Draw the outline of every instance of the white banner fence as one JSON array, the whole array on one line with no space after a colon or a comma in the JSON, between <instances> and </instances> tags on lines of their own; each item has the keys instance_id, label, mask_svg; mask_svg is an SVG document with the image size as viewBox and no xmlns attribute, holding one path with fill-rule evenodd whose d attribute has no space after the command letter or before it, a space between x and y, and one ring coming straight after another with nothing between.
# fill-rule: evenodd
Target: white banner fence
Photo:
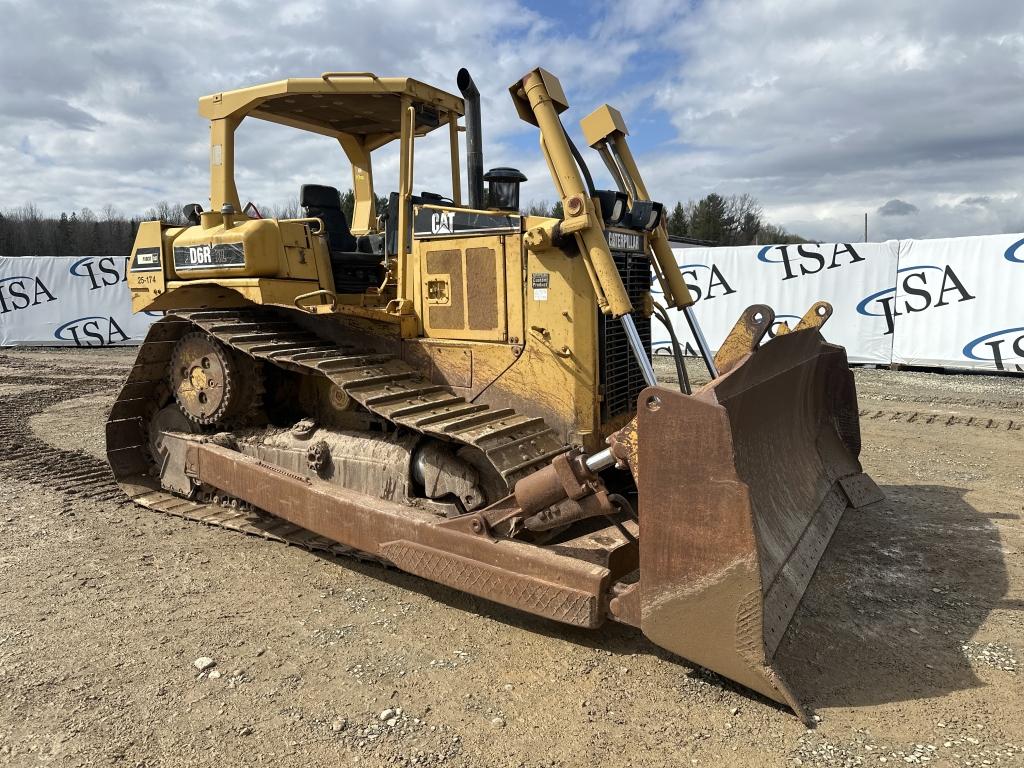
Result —
<instances>
[{"instance_id":1,"label":"white banner fence","mask_svg":"<svg viewBox=\"0 0 1024 768\"><path fill-rule=\"evenodd\" d=\"M0 257L0 346L68 346L91 347L140 343L157 313L132 315L125 277L126 258L122 257Z\"/></svg>"},{"instance_id":2,"label":"white banner fence","mask_svg":"<svg viewBox=\"0 0 1024 768\"><path fill-rule=\"evenodd\" d=\"M1024 372L1024 235L1013 234L929 240L905 240L863 244L851 243L756 246L725 248L675 248L676 258L697 301L694 311L713 350L717 349L745 308L756 303L769 304L791 327L817 299L831 302L834 312L824 329L825 338L846 347L850 362ZM693 355L696 347L683 317L678 312L672 326ZM653 344L654 353L670 351L667 332L655 321Z\"/></svg>"},{"instance_id":3,"label":"white banner fence","mask_svg":"<svg viewBox=\"0 0 1024 768\"><path fill-rule=\"evenodd\" d=\"M816 300L830 301L835 311L825 328L826 338L845 347L851 363L1024 371L1024 234L1012 234L948 239L708 248L678 247L674 253L696 302L695 311L711 347L716 350L744 309L754 303L768 304L776 311L776 319L793 325ZM0 257L0 346L102 346L138 343L158 313L133 315L130 310L123 257ZM652 345L655 354L670 354L668 333L655 320ZM696 348L681 313L673 313L676 333L692 355Z\"/></svg>"}]
</instances>

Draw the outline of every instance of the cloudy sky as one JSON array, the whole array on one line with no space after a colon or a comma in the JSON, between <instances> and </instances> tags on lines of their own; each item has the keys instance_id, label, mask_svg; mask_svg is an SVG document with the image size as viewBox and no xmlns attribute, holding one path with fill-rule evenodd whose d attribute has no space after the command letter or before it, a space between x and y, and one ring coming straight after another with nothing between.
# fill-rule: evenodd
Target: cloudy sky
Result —
<instances>
[{"instance_id":1,"label":"cloudy sky","mask_svg":"<svg viewBox=\"0 0 1024 768\"><path fill-rule=\"evenodd\" d=\"M656 197L670 203L709 193L751 193L761 201L770 220L819 240L860 240L866 211L871 239L1024 232L1024 5L1006 0L859 0L747 0L591 2L444 2L321 0L209 0L205 2L0 0L0 210L33 202L47 213L113 205L131 214L161 201L206 201L207 190L207 131L195 108L202 94L293 76L315 76L326 70L371 70L381 75L409 75L453 91L456 70L467 65L484 95L485 166L516 165L529 177L523 199L554 199L534 128L517 119L506 90L510 83L538 64L559 75L573 108L562 118L578 138L578 119L605 100L619 107L627 119L635 152ZM241 197L267 205L290 201L301 183L319 181L347 188L351 181L343 156L332 141L252 120L239 131L238 184ZM417 145L417 188L448 192L446 136ZM392 152L376 163L378 192L387 193L396 184L396 160ZM602 163L590 152L590 165L601 179Z\"/></svg>"}]
</instances>

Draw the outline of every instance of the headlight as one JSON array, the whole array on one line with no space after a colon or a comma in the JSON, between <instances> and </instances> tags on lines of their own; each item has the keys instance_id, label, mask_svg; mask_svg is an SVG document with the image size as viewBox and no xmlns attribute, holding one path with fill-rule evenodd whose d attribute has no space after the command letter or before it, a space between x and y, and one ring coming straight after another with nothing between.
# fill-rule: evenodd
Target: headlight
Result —
<instances>
[{"instance_id":1,"label":"headlight","mask_svg":"<svg viewBox=\"0 0 1024 768\"><path fill-rule=\"evenodd\" d=\"M664 210L664 205L658 202L648 201L634 201L630 211L629 222L628 226L635 229L643 229L647 231L652 231L660 224Z\"/></svg>"},{"instance_id":2,"label":"headlight","mask_svg":"<svg viewBox=\"0 0 1024 768\"><path fill-rule=\"evenodd\" d=\"M596 190L595 194L599 202L604 221L607 226L615 226L620 224L626 212L627 201L628 199L625 193L615 190Z\"/></svg>"}]
</instances>

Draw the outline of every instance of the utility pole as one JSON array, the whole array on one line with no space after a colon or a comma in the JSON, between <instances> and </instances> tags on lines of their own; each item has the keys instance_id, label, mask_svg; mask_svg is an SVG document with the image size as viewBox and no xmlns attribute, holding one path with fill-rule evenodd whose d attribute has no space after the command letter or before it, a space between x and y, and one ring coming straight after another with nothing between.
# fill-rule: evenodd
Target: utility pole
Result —
<instances>
[{"instance_id":1,"label":"utility pole","mask_svg":"<svg viewBox=\"0 0 1024 768\"><path fill-rule=\"evenodd\" d=\"M868 242L868 214L866 211L864 214L864 238L863 242Z\"/></svg>"}]
</instances>

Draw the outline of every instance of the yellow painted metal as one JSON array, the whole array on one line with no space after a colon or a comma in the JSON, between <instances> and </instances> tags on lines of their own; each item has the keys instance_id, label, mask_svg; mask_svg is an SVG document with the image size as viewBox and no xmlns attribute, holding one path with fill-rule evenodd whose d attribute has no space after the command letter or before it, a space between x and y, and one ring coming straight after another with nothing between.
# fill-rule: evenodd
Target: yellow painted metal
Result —
<instances>
[{"instance_id":1,"label":"yellow painted metal","mask_svg":"<svg viewBox=\"0 0 1024 768\"><path fill-rule=\"evenodd\" d=\"M599 373L597 334L598 315L594 310L594 298L583 259L571 259L558 249L540 253L527 252L524 286L525 346L521 356L501 380L505 396L514 396L541 409L549 423L562 425L566 438L595 451L602 445L604 427L600 422ZM533 291L533 275L546 275L547 291Z\"/></svg>"},{"instance_id":2,"label":"yellow painted metal","mask_svg":"<svg viewBox=\"0 0 1024 768\"><path fill-rule=\"evenodd\" d=\"M766 305L755 304L745 309L721 345L714 358L715 368L723 375L736 367L757 348L774 321L774 311Z\"/></svg>"},{"instance_id":3,"label":"yellow painted metal","mask_svg":"<svg viewBox=\"0 0 1024 768\"><path fill-rule=\"evenodd\" d=\"M440 111L464 114L463 100L459 97L411 78L381 78L369 73L361 73L357 76L338 77L335 73L325 73L329 77L309 78L292 78L210 95L200 99L200 115L208 119L250 116L337 138L346 133L371 137L398 133L399 129L398 101L404 99L430 105Z\"/></svg>"},{"instance_id":4,"label":"yellow painted metal","mask_svg":"<svg viewBox=\"0 0 1024 768\"><path fill-rule=\"evenodd\" d=\"M560 85L554 76L542 69L536 69L529 73L510 89L520 115L540 128L543 139L542 145L555 183L562 195L563 208L566 217L562 225L563 232L575 234L584 260L590 264L588 271L601 311L616 317L632 312L632 306L616 267L603 232L603 223L595 212L594 205L585 187L558 116L568 105ZM524 116L528 106L530 116Z\"/></svg>"},{"instance_id":5,"label":"yellow painted metal","mask_svg":"<svg viewBox=\"0 0 1024 768\"><path fill-rule=\"evenodd\" d=\"M598 151L622 190L628 194L631 204L634 199L647 201L651 199L626 139L628 132L621 112L604 103L579 123L589 145ZM649 235L648 240L653 255L652 266L663 292L665 304L670 307L683 308L694 303L679 269L669 241L664 219Z\"/></svg>"},{"instance_id":6,"label":"yellow painted metal","mask_svg":"<svg viewBox=\"0 0 1024 768\"><path fill-rule=\"evenodd\" d=\"M521 232L412 239L413 193L415 138L426 131L419 111L425 102L439 108L439 124L447 123L452 161L453 200L461 196L457 151L461 100L432 99L438 92L361 73L330 75L322 80L286 81L205 98L200 109L211 121L218 165L211 164L211 199L237 208L233 215L204 211L199 226L174 228L151 221L140 227L137 247L161 246L163 272L128 274L135 311L258 304L293 307L297 297L306 295L307 311L340 321L391 350L397 345L472 398L544 417L567 441L595 451L628 414L602 425L596 307L614 315L632 310L608 246L602 220L576 166L557 115L569 106L556 77L537 69L513 89L517 109L525 119L539 125L543 152L566 213L564 219L524 217ZM356 204L351 229L358 234L375 231L371 153L395 139L399 144L398 255L390 282L364 294L335 294L329 253L320 221L257 220L238 213L234 177L233 132L243 116L253 116L334 136L352 164ZM375 131L329 130L310 110L331 95L388 104L388 118ZM177 274L173 268L173 248L228 243L244 243L245 265L234 269L212 268ZM574 237L583 259L557 245L567 235ZM460 300L458 311L434 312ZM374 107L369 117L377 121L384 113ZM534 277L548 288L534 291Z\"/></svg>"},{"instance_id":7,"label":"yellow painted metal","mask_svg":"<svg viewBox=\"0 0 1024 768\"><path fill-rule=\"evenodd\" d=\"M518 234L507 244L505 236L490 236L435 240L415 240L413 256L419 263L420 289L424 337L498 341L508 341L506 297L507 293L505 260L508 247L522 248Z\"/></svg>"},{"instance_id":8,"label":"yellow painted metal","mask_svg":"<svg viewBox=\"0 0 1024 768\"><path fill-rule=\"evenodd\" d=\"M235 211L240 211L241 207L234 179L234 133L240 121L239 117L230 116L211 120L210 127L210 210L219 211L226 204L231 205Z\"/></svg>"},{"instance_id":9,"label":"yellow painted metal","mask_svg":"<svg viewBox=\"0 0 1024 768\"><path fill-rule=\"evenodd\" d=\"M319 239L309 233L310 225L272 219L243 219L234 223L221 217L220 222L210 227L196 226L185 228L173 241L173 248L183 248L223 244L236 244L243 248L245 256L244 266L228 268L212 265L208 268L190 268L187 272L173 271L169 273L180 280L215 277L275 277L317 280L318 273L313 251L315 241Z\"/></svg>"},{"instance_id":10,"label":"yellow painted metal","mask_svg":"<svg viewBox=\"0 0 1024 768\"><path fill-rule=\"evenodd\" d=\"M326 244L323 236L313 233L321 228L317 221L250 219L241 215L224 216L218 213L203 212L200 225L185 227L168 227L158 222L142 222L133 249L159 247L161 251L161 269L157 271L128 270L127 279L131 293L133 312L141 311L193 307L194 292L179 292L178 297L168 297L168 293L189 285L209 285L219 282L237 292L256 302L291 305L295 296L313 290L335 291ZM174 247L201 249L220 244L233 244L244 248L244 265L236 267L213 266L179 271L174 266ZM273 278L271 283L252 283L257 278ZM233 306L230 296L216 306ZM277 284L294 283L294 289L285 289Z\"/></svg>"},{"instance_id":11,"label":"yellow painted metal","mask_svg":"<svg viewBox=\"0 0 1024 768\"><path fill-rule=\"evenodd\" d=\"M242 208L234 179L234 132L245 117L253 117L338 139L352 165L355 205L351 229L357 235L376 231L376 215L370 152L400 138L408 106L415 104L421 109L430 110L433 117L414 118L409 129L412 135L423 135L447 123L453 125L464 112L463 99L410 78L382 78L367 72L326 72L319 78L294 78L206 96L199 100L199 114L211 121L210 161L211 175L210 208L217 212L227 202L237 211ZM453 166L457 166L457 146L453 155Z\"/></svg>"},{"instance_id":12,"label":"yellow painted metal","mask_svg":"<svg viewBox=\"0 0 1024 768\"><path fill-rule=\"evenodd\" d=\"M455 206L461 206L461 176L459 146L458 135L459 131L458 120L458 114L454 112L449 112L449 147L451 162L452 192L452 201Z\"/></svg>"},{"instance_id":13,"label":"yellow painted metal","mask_svg":"<svg viewBox=\"0 0 1024 768\"><path fill-rule=\"evenodd\" d=\"M538 118L528 96L523 92L527 78L532 77L546 95L555 114L560 114L570 107L560 82L556 76L542 68L537 68L512 85L509 89L519 116L524 121L541 128L541 136L547 135L544 128Z\"/></svg>"},{"instance_id":14,"label":"yellow painted metal","mask_svg":"<svg viewBox=\"0 0 1024 768\"><path fill-rule=\"evenodd\" d=\"M133 312L145 311L166 289L165 260L162 249L165 227L158 221L140 222L129 261L131 266L139 249L161 248L160 270L134 271L129 267L126 279L130 293Z\"/></svg>"},{"instance_id":15,"label":"yellow painted metal","mask_svg":"<svg viewBox=\"0 0 1024 768\"><path fill-rule=\"evenodd\" d=\"M607 104L603 104L588 115L580 120L580 124L585 140L592 147L598 150L598 145L616 133L627 135L628 131L624 120L620 112L615 108Z\"/></svg>"},{"instance_id":16,"label":"yellow painted metal","mask_svg":"<svg viewBox=\"0 0 1024 768\"><path fill-rule=\"evenodd\" d=\"M794 330L799 331L814 328L820 329L831 316L833 312L832 304L824 301L818 301L810 307L801 319Z\"/></svg>"},{"instance_id":17,"label":"yellow painted metal","mask_svg":"<svg viewBox=\"0 0 1024 768\"><path fill-rule=\"evenodd\" d=\"M363 235L376 230L376 197L374 193L372 166L370 156L371 151L364 139L351 134L342 134L338 140L352 166L353 190L355 200L350 230L354 235Z\"/></svg>"},{"instance_id":18,"label":"yellow painted metal","mask_svg":"<svg viewBox=\"0 0 1024 768\"><path fill-rule=\"evenodd\" d=\"M302 280L280 280L272 278L209 278L183 281L167 281L165 292L149 300L144 306L136 307L136 298L133 293L133 311L150 311L173 310L187 307L192 309L203 308L222 308L235 307L251 304L293 306L297 297L318 289L318 282Z\"/></svg>"},{"instance_id":19,"label":"yellow painted metal","mask_svg":"<svg viewBox=\"0 0 1024 768\"><path fill-rule=\"evenodd\" d=\"M416 294L417 279L414 270L416 259L408 258L410 248L409 235L410 231L411 199L413 183L414 137L413 123L414 117L413 107L407 102L403 100L400 147L400 156L397 247L398 255L397 294L399 299L413 299Z\"/></svg>"}]
</instances>

